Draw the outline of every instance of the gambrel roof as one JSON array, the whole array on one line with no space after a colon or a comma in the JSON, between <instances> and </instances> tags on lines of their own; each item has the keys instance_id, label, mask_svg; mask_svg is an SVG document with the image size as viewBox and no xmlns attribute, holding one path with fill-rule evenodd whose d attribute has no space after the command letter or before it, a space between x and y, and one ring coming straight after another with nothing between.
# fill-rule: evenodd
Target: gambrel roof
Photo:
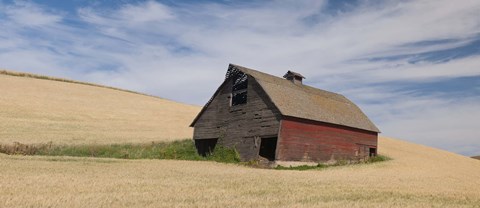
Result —
<instances>
[{"instance_id":1,"label":"gambrel roof","mask_svg":"<svg viewBox=\"0 0 480 208\"><path fill-rule=\"evenodd\" d=\"M248 75L257 81L273 103L278 109L283 116L287 116L340 125L375 132L380 132L379 130L361 110L359 107L342 95L301 84L295 84L288 80L278 77L241 66L230 64L226 80L232 71L239 71ZM219 90L218 90L204 107L191 124L192 127L197 120L208 106L211 100L215 97Z\"/></svg>"}]
</instances>

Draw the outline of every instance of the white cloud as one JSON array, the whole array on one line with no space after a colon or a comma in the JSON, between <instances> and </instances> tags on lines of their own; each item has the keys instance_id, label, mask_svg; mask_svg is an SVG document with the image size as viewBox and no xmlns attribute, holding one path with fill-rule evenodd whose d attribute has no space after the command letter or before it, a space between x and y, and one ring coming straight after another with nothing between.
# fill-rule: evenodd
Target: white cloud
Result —
<instances>
[{"instance_id":1,"label":"white cloud","mask_svg":"<svg viewBox=\"0 0 480 208\"><path fill-rule=\"evenodd\" d=\"M55 24L62 20L61 16L52 14L47 12L33 4L25 1L15 1L13 5L4 6L1 10L14 24L18 24L18 26L35 27L46 26L50 25Z\"/></svg>"},{"instance_id":2,"label":"white cloud","mask_svg":"<svg viewBox=\"0 0 480 208\"><path fill-rule=\"evenodd\" d=\"M130 30L138 29L143 30L152 30L148 26L161 23L166 21L175 19L175 14L165 5L151 1L134 4L127 4L115 10L108 8L92 9L94 8L83 8L79 9L79 16L85 21L97 26L97 29L108 28L121 30L125 29Z\"/></svg>"},{"instance_id":3,"label":"white cloud","mask_svg":"<svg viewBox=\"0 0 480 208\"><path fill-rule=\"evenodd\" d=\"M170 11L168 7L161 4L156 3L153 1L149 1L145 3L138 5L129 5L125 6L118 11L118 18L122 21L137 23L151 22L167 20L174 18L174 14Z\"/></svg>"},{"instance_id":4,"label":"white cloud","mask_svg":"<svg viewBox=\"0 0 480 208\"><path fill-rule=\"evenodd\" d=\"M480 147L478 130L480 126L478 119L480 115L480 98L477 98L459 102L452 100L448 101L442 100L426 100L410 103L412 100L405 102L400 101L396 103L391 102L388 107L381 110L386 110L387 114L395 109L403 110L400 115L394 115L384 116L378 124L383 131L389 136L396 137L419 143L444 149L468 155L478 154Z\"/></svg>"}]
</instances>

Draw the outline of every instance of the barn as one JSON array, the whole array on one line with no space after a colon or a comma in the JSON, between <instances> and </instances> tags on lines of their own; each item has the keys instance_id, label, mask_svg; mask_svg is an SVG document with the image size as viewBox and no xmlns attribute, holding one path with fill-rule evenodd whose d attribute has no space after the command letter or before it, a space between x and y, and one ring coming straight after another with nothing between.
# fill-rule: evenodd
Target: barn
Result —
<instances>
[{"instance_id":1,"label":"barn","mask_svg":"<svg viewBox=\"0 0 480 208\"><path fill-rule=\"evenodd\" d=\"M377 154L377 138L379 130L355 104L342 95L314 88L303 84L304 77L298 73L289 71L281 78L241 66L230 64L223 82L193 121L190 126L195 128L193 137L198 153L204 156L212 152L217 144L237 149L243 161L255 160L261 157L273 161L325 162L339 160L360 160Z\"/></svg>"}]
</instances>

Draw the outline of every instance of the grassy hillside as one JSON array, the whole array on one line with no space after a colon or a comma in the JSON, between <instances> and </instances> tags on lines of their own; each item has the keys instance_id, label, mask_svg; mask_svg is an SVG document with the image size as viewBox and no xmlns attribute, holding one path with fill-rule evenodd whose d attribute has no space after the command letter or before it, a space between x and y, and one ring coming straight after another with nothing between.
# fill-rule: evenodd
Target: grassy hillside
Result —
<instances>
[{"instance_id":1,"label":"grassy hillside","mask_svg":"<svg viewBox=\"0 0 480 208\"><path fill-rule=\"evenodd\" d=\"M290 170L257 169L236 165L211 162L164 160L130 160L91 158L0 155L0 207L198 207L368 207L478 207L480 200L480 162L457 154L393 139L380 137L379 142L379 154L387 156L394 160L371 164L334 167L322 170L296 171ZM102 144L165 141L192 137L192 130L188 125L201 108L150 96L113 88L41 76L0 71L0 143L9 144L16 142L27 144Z\"/></svg>"},{"instance_id":2,"label":"grassy hillside","mask_svg":"<svg viewBox=\"0 0 480 208\"><path fill-rule=\"evenodd\" d=\"M26 144L51 142L55 144L76 144L95 143L100 144L113 143L162 141L187 138L191 138L194 129L187 127L201 108L197 106L187 105L172 101L113 88L91 84L22 73L0 71L0 128L0 143L7 144L15 142Z\"/></svg>"},{"instance_id":3,"label":"grassy hillside","mask_svg":"<svg viewBox=\"0 0 480 208\"><path fill-rule=\"evenodd\" d=\"M168 160L128 160L58 157L33 157L0 155L0 174L3 178L0 182L0 207L20 206L25 207L136 207L190 207L194 206L207 207L319 207L365 207L369 206L380 207L477 207L480 203L480 162L449 152L388 138L379 138L379 153L393 158L393 160L374 164L337 167L322 170L300 171L257 169L241 166L209 162L178 161Z\"/></svg>"}]
</instances>

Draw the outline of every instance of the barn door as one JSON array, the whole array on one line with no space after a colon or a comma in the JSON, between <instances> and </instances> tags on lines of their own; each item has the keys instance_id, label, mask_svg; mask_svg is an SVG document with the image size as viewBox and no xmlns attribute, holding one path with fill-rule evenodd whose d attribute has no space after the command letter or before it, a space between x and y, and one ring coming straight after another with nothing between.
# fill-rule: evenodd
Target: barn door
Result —
<instances>
[{"instance_id":1,"label":"barn door","mask_svg":"<svg viewBox=\"0 0 480 208\"><path fill-rule=\"evenodd\" d=\"M359 158L363 158L365 159L369 157L373 157L377 156L377 150L376 146L367 145L363 144L357 144L357 148L356 153L355 155Z\"/></svg>"},{"instance_id":2,"label":"barn door","mask_svg":"<svg viewBox=\"0 0 480 208\"><path fill-rule=\"evenodd\" d=\"M374 147L370 146L369 149L369 155L370 157L374 157L377 156L377 151L376 147Z\"/></svg>"},{"instance_id":3,"label":"barn door","mask_svg":"<svg viewBox=\"0 0 480 208\"><path fill-rule=\"evenodd\" d=\"M212 139L195 139L195 144L198 154L205 157L213 152L215 147L217 143L218 138L214 138Z\"/></svg>"},{"instance_id":4,"label":"barn door","mask_svg":"<svg viewBox=\"0 0 480 208\"><path fill-rule=\"evenodd\" d=\"M276 148L277 142L277 137L271 137L269 138L261 138L261 142L259 152L259 156L263 157L269 160L270 161L274 161L275 159Z\"/></svg>"}]
</instances>

